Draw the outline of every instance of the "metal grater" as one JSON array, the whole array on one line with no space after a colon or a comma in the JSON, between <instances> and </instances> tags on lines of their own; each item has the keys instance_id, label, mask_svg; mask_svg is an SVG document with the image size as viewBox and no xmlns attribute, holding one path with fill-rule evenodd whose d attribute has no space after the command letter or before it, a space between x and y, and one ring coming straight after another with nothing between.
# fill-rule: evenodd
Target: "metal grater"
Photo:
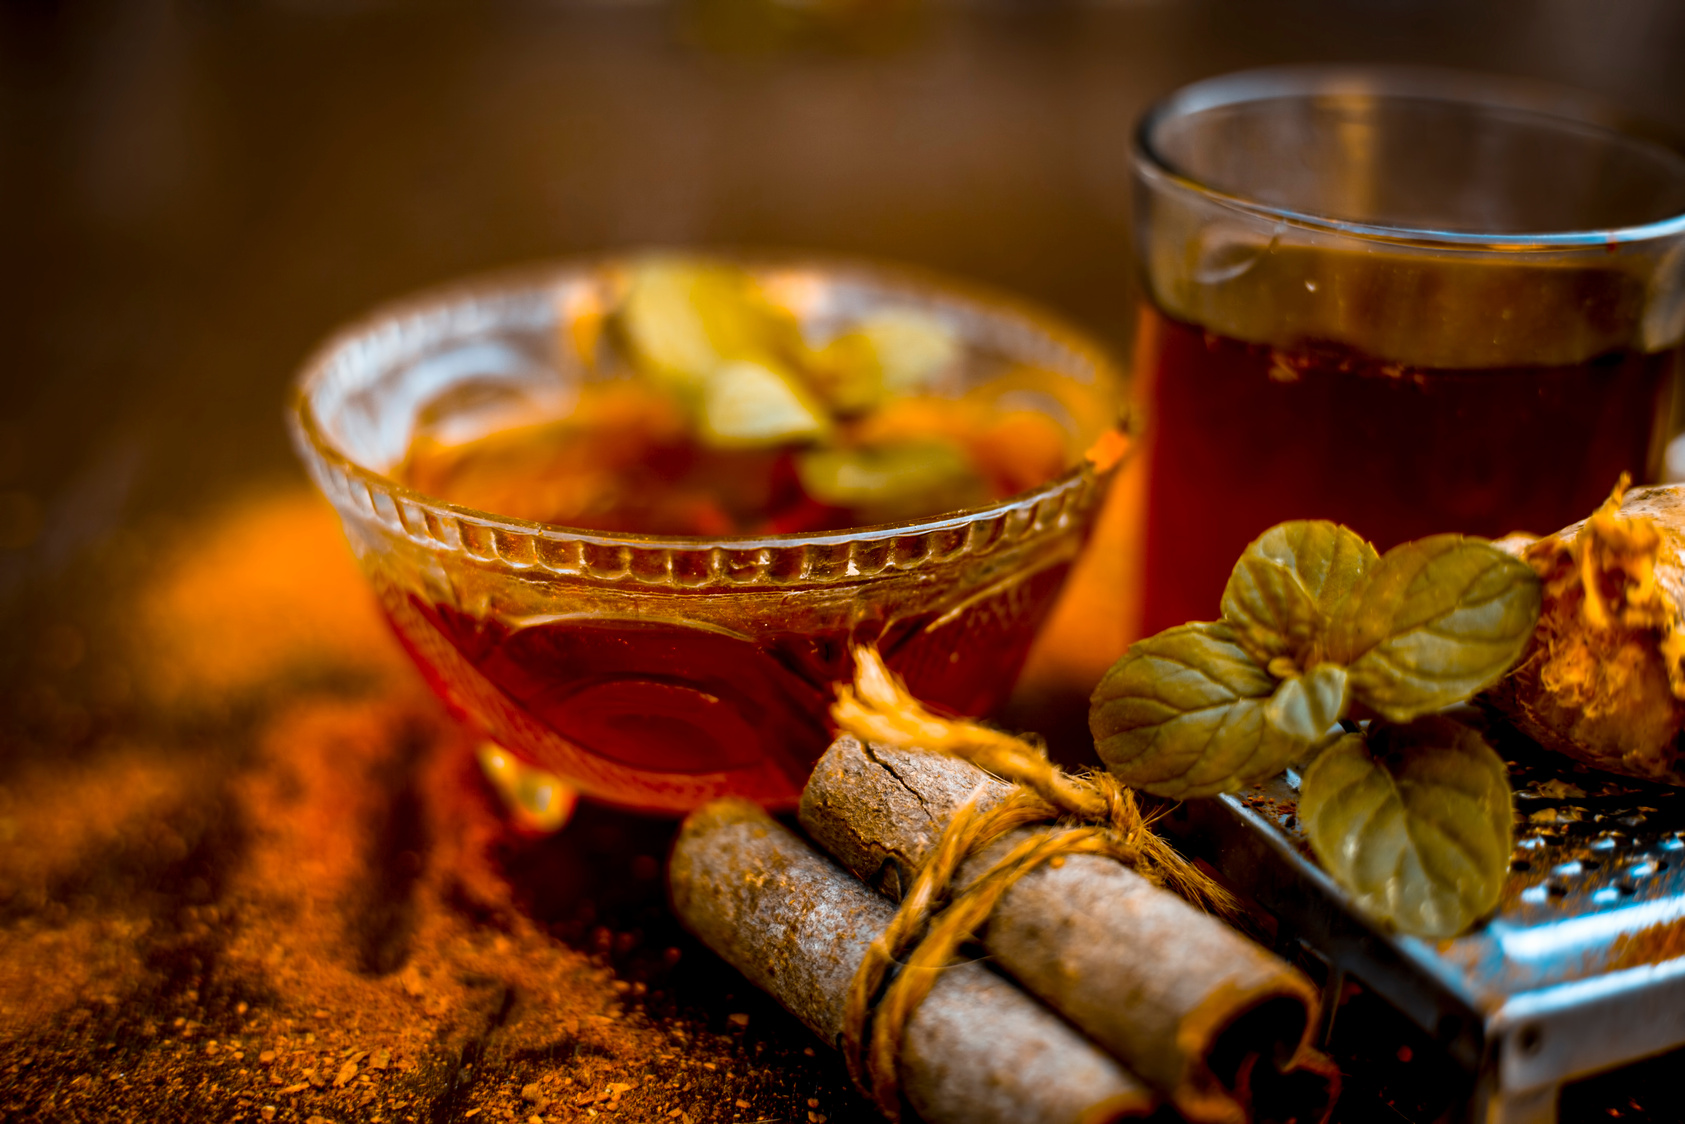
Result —
<instances>
[{"instance_id":1,"label":"metal grater","mask_svg":"<svg viewBox=\"0 0 1685 1124\"><path fill-rule=\"evenodd\" d=\"M1297 821L1297 774L1291 773L1233 796L1186 803L1164 821L1167 832L1277 918L1287 939L1295 937L1329 966L1326 1003L1330 1015L1348 974L1388 1000L1435 1039L1474 1080L1470 1119L1485 1124L1545 1124L1556 1120L1559 1091L1564 1083L1685 1044L1685 790L1616 777L1550 753L1472 708L1461 708L1454 716L1480 728L1509 763L1517 813L1517 842L1501 904L1487 922L1462 937L1435 942L1388 932L1361 917L1349 897L1315 864Z\"/></svg>"}]
</instances>

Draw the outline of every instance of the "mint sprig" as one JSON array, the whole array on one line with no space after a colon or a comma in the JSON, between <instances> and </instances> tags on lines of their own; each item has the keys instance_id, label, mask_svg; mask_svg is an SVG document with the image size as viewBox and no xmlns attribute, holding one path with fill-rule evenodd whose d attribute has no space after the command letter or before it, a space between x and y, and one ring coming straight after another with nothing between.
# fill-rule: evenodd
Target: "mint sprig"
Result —
<instances>
[{"instance_id":1,"label":"mint sprig","mask_svg":"<svg viewBox=\"0 0 1685 1124\"><path fill-rule=\"evenodd\" d=\"M1538 620L1542 593L1533 569L1480 539L1446 534L1400 545L1383 555L1346 527L1321 520L1278 524L1250 545L1236 564L1221 601L1221 621L1183 625L1138 642L1106 673L1091 699L1090 724L1100 757L1122 782L1158 795L1183 799L1233 791L1305 763L1301 820L1322 864L1375 915L1414 933L1444 935L1462 928L1495 902L1508 856L1508 789L1501 762L1476 732L1430 715L1497 682L1521 656ZM1469 806L1494 807L1503 805L1501 839L1493 816L1469 819ZM1343 733L1338 724L1353 717L1372 718L1367 732Z\"/></svg>"}]
</instances>

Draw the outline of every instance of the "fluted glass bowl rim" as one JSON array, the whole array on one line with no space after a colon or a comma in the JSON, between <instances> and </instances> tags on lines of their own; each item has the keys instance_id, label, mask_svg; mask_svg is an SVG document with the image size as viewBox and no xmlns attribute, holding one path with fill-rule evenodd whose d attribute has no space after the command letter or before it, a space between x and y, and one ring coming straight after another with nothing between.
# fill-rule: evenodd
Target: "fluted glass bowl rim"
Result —
<instances>
[{"instance_id":1,"label":"fluted glass bowl rim","mask_svg":"<svg viewBox=\"0 0 1685 1124\"><path fill-rule=\"evenodd\" d=\"M394 326L497 299L556 290L568 282L591 278L649 256L631 253L567 259L482 273L383 303L334 332L312 352L293 381L287 413L294 444L324 494L336 502L336 491L394 532L485 562L498 558L518 569L549 569L566 574L593 570L589 565L546 565L523 557L537 543L657 554L758 551L879 544L910 537L926 538L998 520L1021 524L1009 538L1069 521L1060 513L1091 500L1122 462L1098 466L1085 457L1065 473L1040 486L991 503L917 519L834 530L773 535L689 536L604 532L516 518L450 502L409 487L393 477L360 464L335 445L317 414L311 393L357 345ZM801 269L967 308L995 321L1018 321L1049 344L1091 367L1096 385L1122 388L1122 370L1103 345L1056 314L1022 298L979 284L909 265L856 258L802 254L677 251L688 256L733 260L752 270ZM468 545L469 529L493 536L489 552ZM1128 434L1129 424L1122 414L1108 429ZM627 576L594 572L597 577Z\"/></svg>"}]
</instances>

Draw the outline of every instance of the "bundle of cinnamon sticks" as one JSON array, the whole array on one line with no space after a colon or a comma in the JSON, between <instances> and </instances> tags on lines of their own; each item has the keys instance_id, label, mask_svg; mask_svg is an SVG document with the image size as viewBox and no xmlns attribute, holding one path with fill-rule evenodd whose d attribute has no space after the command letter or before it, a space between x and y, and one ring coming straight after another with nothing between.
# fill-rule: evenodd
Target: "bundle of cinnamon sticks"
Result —
<instances>
[{"instance_id":1,"label":"bundle of cinnamon sticks","mask_svg":"<svg viewBox=\"0 0 1685 1124\"><path fill-rule=\"evenodd\" d=\"M1318 993L1301 973L1219 921L1108 856L1077 853L1035 868L1008 887L977 937L981 958L947 967L906 1023L895 1062L904 1103L930 1124L988 1121L1063 1124L1174 1114L1202 1124L1325 1119L1337 1090L1337 1072L1308 1042L1317 1017ZM873 940L889 926L900 896L962 805L1005 801L1014 787L955 757L872 744L844 735L821 758L803 795L799 820L811 843L749 803L723 800L693 813L680 832L669 866L669 889L677 914L700 938L833 1046L843 1039L851 984ZM953 880L960 891L1016 842L1010 833L964 861Z\"/></svg>"}]
</instances>

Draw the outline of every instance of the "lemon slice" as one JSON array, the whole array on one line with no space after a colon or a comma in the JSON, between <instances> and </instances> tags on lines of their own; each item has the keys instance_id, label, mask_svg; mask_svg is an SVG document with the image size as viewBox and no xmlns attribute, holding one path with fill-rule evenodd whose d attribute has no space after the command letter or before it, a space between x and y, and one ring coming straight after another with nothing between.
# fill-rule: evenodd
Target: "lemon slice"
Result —
<instances>
[{"instance_id":1,"label":"lemon slice","mask_svg":"<svg viewBox=\"0 0 1685 1124\"><path fill-rule=\"evenodd\" d=\"M885 398L883 368L876 348L871 339L862 332L850 331L835 337L821 347L808 351L804 365L810 381L832 407L842 414L863 414L878 406Z\"/></svg>"},{"instance_id":2,"label":"lemon slice","mask_svg":"<svg viewBox=\"0 0 1685 1124\"><path fill-rule=\"evenodd\" d=\"M797 477L809 495L822 503L853 509L860 518L877 523L917 517L970 506L988 499L987 489L962 446L945 440L921 440L872 447L815 449L796 456Z\"/></svg>"},{"instance_id":3,"label":"lemon slice","mask_svg":"<svg viewBox=\"0 0 1685 1124\"><path fill-rule=\"evenodd\" d=\"M884 393L888 395L902 395L927 386L934 377L958 358L961 347L953 331L941 320L929 314L912 309L884 309L865 317L854 331L870 341L880 367Z\"/></svg>"},{"instance_id":4,"label":"lemon slice","mask_svg":"<svg viewBox=\"0 0 1685 1124\"><path fill-rule=\"evenodd\" d=\"M673 259L653 259L634 268L618 313L618 323L636 367L683 392L700 393L712 373L724 363L778 354L797 331L793 315L768 303L749 274L735 267Z\"/></svg>"},{"instance_id":5,"label":"lemon slice","mask_svg":"<svg viewBox=\"0 0 1685 1124\"><path fill-rule=\"evenodd\" d=\"M808 352L807 364L812 381L834 408L845 414L865 413L891 399L924 389L960 355L959 343L946 324L931 315L910 309L883 309L870 314L849 330Z\"/></svg>"},{"instance_id":6,"label":"lemon slice","mask_svg":"<svg viewBox=\"0 0 1685 1124\"><path fill-rule=\"evenodd\" d=\"M795 377L764 362L742 360L725 364L708 376L703 387L698 431L706 442L716 447L761 447L812 440L823 436L830 428L829 418L820 404L814 402Z\"/></svg>"}]
</instances>

